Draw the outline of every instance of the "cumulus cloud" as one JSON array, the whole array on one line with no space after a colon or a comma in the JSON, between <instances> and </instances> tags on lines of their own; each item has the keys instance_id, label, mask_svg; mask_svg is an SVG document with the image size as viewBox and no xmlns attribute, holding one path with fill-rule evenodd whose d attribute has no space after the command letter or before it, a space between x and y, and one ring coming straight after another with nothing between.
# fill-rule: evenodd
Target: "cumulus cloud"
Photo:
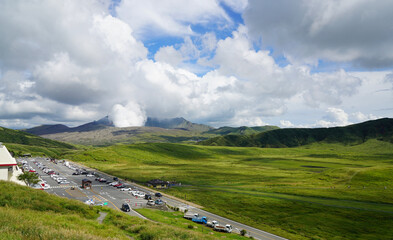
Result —
<instances>
[{"instance_id":1,"label":"cumulus cloud","mask_svg":"<svg viewBox=\"0 0 393 240\"><path fill-rule=\"evenodd\" d=\"M222 39L212 31L196 36L186 28L191 24L204 24L211 20L219 20L219 24L228 24L230 20L223 9L220 1L192 2L187 4L182 1L174 8L175 1L161 1L146 11L153 3L148 0L144 5L139 1L122 1L117 9L119 17L110 16L107 1L51 1L27 2L17 0L1 2L0 25L0 60L0 118L12 121L16 119L28 119L33 124L40 120L44 123L52 121L74 123L90 121L109 114L116 126L142 126L147 116L167 118L181 116L191 120L216 126L231 125L263 125L270 119L279 118L288 112L288 106L301 105L309 109L317 108L332 108L324 121L336 124L350 122L351 114L345 121L344 114L338 110L343 102L374 81L374 75L367 78L340 70L333 73L311 73L309 67L301 64L289 64L284 67L277 64L270 51L254 48L247 26L240 26L229 36ZM161 34L181 36L184 40L180 45L162 47L154 54L154 60L148 58L148 50L138 38L145 33L144 27ZM246 1L224 1L233 9L242 9ZM290 118L280 125L291 126ZM357 114L358 119L371 116ZM15 16L24 16L20 22ZM144 18L137 19L142 13ZM167 19L170 24L165 26Z\"/></svg>"},{"instance_id":2,"label":"cumulus cloud","mask_svg":"<svg viewBox=\"0 0 393 240\"><path fill-rule=\"evenodd\" d=\"M317 63L318 59L330 61L347 62L370 69L374 68L393 67L393 44L391 40L393 36L391 29L393 2L388 0L358 1L345 0L331 1L307 0L298 1L284 0L273 1L265 0L250 0L243 16L252 36L256 39L261 38L264 46L272 46L277 53L282 53L293 61Z\"/></svg>"},{"instance_id":3,"label":"cumulus cloud","mask_svg":"<svg viewBox=\"0 0 393 240\"><path fill-rule=\"evenodd\" d=\"M289 121L287 120L280 120L280 126L284 128L290 128L295 127L295 125Z\"/></svg>"},{"instance_id":4,"label":"cumulus cloud","mask_svg":"<svg viewBox=\"0 0 393 240\"><path fill-rule=\"evenodd\" d=\"M230 24L231 20L221 6L218 1L209 0L189 1L184 1L164 0L160 1L148 0L143 1L133 0L123 0L116 9L119 18L128 23L135 32L136 36L141 39L148 37L159 36L165 36L169 35L174 36L181 36L194 35L195 33L190 26L193 24L200 24L205 25L213 23L220 25ZM232 4L232 6L236 7L240 4Z\"/></svg>"},{"instance_id":5,"label":"cumulus cloud","mask_svg":"<svg viewBox=\"0 0 393 240\"><path fill-rule=\"evenodd\" d=\"M139 105L134 102L128 102L125 106L118 104L114 105L109 115L111 120L116 127L122 127L139 126L143 126L146 120L146 116L144 112Z\"/></svg>"}]
</instances>

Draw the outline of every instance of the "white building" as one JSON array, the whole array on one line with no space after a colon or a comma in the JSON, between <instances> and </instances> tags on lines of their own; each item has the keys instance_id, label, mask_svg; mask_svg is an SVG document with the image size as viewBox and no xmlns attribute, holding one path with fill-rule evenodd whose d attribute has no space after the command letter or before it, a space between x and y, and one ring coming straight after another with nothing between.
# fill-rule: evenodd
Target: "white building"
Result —
<instances>
[{"instance_id":1,"label":"white building","mask_svg":"<svg viewBox=\"0 0 393 240\"><path fill-rule=\"evenodd\" d=\"M11 155L5 146L1 143L0 144L0 180L11 181L24 185L25 185L24 182L17 180L17 176L22 173L22 171L17 165L16 161Z\"/></svg>"}]
</instances>

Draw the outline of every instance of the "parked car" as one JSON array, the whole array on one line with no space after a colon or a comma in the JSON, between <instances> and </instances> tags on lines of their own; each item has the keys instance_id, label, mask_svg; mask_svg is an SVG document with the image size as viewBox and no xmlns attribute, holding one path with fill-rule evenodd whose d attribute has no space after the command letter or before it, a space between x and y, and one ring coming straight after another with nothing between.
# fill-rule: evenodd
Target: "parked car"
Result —
<instances>
[{"instance_id":1,"label":"parked car","mask_svg":"<svg viewBox=\"0 0 393 240\"><path fill-rule=\"evenodd\" d=\"M111 186L113 186L119 184L119 182L112 182L108 184Z\"/></svg>"},{"instance_id":2,"label":"parked car","mask_svg":"<svg viewBox=\"0 0 393 240\"><path fill-rule=\"evenodd\" d=\"M154 206L155 205L154 200L148 200L147 205L152 206Z\"/></svg>"},{"instance_id":3,"label":"parked car","mask_svg":"<svg viewBox=\"0 0 393 240\"><path fill-rule=\"evenodd\" d=\"M128 203L123 203L121 209L122 211L129 212L131 209Z\"/></svg>"},{"instance_id":4,"label":"parked car","mask_svg":"<svg viewBox=\"0 0 393 240\"><path fill-rule=\"evenodd\" d=\"M74 172L74 173L71 174L73 175L79 175L79 173L78 172Z\"/></svg>"},{"instance_id":5,"label":"parked car","mask_svg":"<svg viewBox=\"0 0 393 240\"><path fill-rule=\"evenodd\" d=\"M145 193L143 192L139 192L139 194L137 194L137 197L144 198L145 197Z\"/></svg>"},{"instance_id":6,"label":"parked car","mask_svg":"<svg viewBox=\"0 0 393 240\"><path fill-rule=\"evenodd\" d=\"M206 224L206 226L214 228L214 226L218 225L218 222L215 220L211 220L213 221L208 221Z\"/></svg>"},{"instance_id":7,"label":"parked car","mask_svg":"<svg viewBox=\"0 0 393 240\"><path fill-rule=\"evenodd\" d=\"M118 187L124 185L122 183L118 183L111 186Z\"/></svg>"},{"instance_id":8,"label":"parked car","mask_svg":"<svg viewBox=\"0 0 393 240\"><path fill-rule=\"evenodd\" d=\"M95 203L93 199L89 199L84 202L84 203L88 205L94 205Z\"/></svg>"},{"instance_id":9,"label":"parked car","mask_svg":"<svg viewBox=\"0 0 393 240\"><path fill-rule=\"evenodd\" d=\"M94 177L94 175L90 173L85 176L87 177Z\"/></svg>"},{"instance_id":10,"label":"parked car","mask_svg":"<svg viewBox=\"0 0 393 240\"><path fill-rule=\"evenodd\" d=\"M101 178L97 181L101 182L105 182L108 181L104 178Z\"/></svg>"},{"instance_id":11,"label":"parked car","mask_svg":"<svg viewBox=\"0 0 393 240\"><path fill-rule=\"evenodd\" d=\"M116 177L113 178L114 181L118 181L119 179Z\"/></svg>"},{"instance_id":12,"label":"parked car","mask_svg":"<svg viewBox=\"0 0 393 240\"><path fill-rule=\"evenodd\" d=\"M162 197L162 194L160 193L155 193L155 196L158 197Z\"/></svg>"},{"instance_id":13,"label":"parked car","mask_svg":"<svg viewBox=\"0 0 393 240\"><path fill-rule=\"evenodd\" d=\"M163 205L164 203L161 199L157 199L155 202L156 205Z\"/></svg>"},{"instance_id":14,"label":"parked car","mask_svg":"<svg viewBox=\"0 0 393 240\"><path fill-rule=\"evenodd\" d=\"M152 198L150 194L147 194L143 197L147 200L151 200Z\"/></svg>"},{"instance_id":15,"label":"parked car","mask_svg":"<svg viewBox=\"0 0 393 240\"><path fill-rule=\"evenodd\" d=\"M119 189L125 188L125 186L126 185L122 184L116 187Z\"/></svg>"},{"instance_id":16,"label":"parked car","mask_svg":"<svg viewBox=\"0 0 393 240\"><path fill-rule=\"evenodd\" d=\"M125 188L121 188L120 191L131 191L132 189L133 188L129 188L123 187Z\"/></svg>"}]
</instances>

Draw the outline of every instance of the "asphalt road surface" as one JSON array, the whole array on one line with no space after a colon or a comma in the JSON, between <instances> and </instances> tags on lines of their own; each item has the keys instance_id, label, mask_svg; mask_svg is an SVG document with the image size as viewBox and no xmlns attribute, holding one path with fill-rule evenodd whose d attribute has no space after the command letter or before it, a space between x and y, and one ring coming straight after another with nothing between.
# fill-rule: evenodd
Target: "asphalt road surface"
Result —
<instances>
[{"instance_id":1,"label":"asphalt road surface","mask_svg":"<svg viewBox=\"0 0 393 240\"><path fill-rule=\"evenodd\" d=\"M66 166L62 163L55 163L45 158L25 158L30 166L36 170L43 180L45 180L51 187L45 190L49 193L72 199L76 199L84 202L90 199L96 204L103 204L114 209L120 210L122 204L126 202L131 206L131 211L126 214L146 219L146 218L132 209L147 207L147 200L139 197L135 197L127 191L122 191L105 183L101 183L95 180L96 176L90 177L83 175L72 175L75 171ZM221 225L231 224L233 228L233 232L238 233L243 229L247 231L248 235L256 239L267 240L282 240L286 239L275 235L211 213L203 210L179 199L173 198L166 194L160 198L169 205L174 207L185 208L190 212L198 213L202 216L206 216L210 220L216 220ZM53 179L39 168L34 162L38 162L55 171L59 175L67 179L70 182L66 184L59 184ZM70 165L74 166L80 169L84 168L89 172L95 172L100 176L112 182L114 177L109 175L80 165L76 163L70 162ZM132 183L121 181L133 189L139 190L152 195L156 192L151 192L151 189ZM81 188L82 183L82 179L88 179L92 181L92 189L87 189Z\"/></svg>"}]
</instances>

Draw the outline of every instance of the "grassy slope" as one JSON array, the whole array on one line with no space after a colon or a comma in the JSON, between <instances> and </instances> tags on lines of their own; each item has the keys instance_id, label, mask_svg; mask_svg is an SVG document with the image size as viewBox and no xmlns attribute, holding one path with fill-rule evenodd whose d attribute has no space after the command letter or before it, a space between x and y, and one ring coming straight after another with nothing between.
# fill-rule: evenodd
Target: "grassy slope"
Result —
<instances>
[{"instance_id":1,"label":"grassy slope","mask_svg":"<svg viewBox=\"0 0 393 240\"><path fill-rule=\"evenodd\" d=\"M229 135L206 140L200 143L201 145L222 146L262 147L295 147L314 143L315 142L341 143L348 144L357 144L362 143L369 139L379 139L384 141L393 142L393 119L385 118L344 127L322 128L306 129L308 128L280 129L246 136L236 135Z\"/></svg>"},{"instance_id":2,"label":"grassy slope","mask_svg":"<svg viewBox=\"0 0 393 240\"><path fill-rule=\"evenodd\" d=\"M75 148L73 146L69 144L51 140L36 136L22 131L9 129L0 127L0 136L1 142L6 143L10 143L26 145L31 146L37 146L49 148L62 148L71 149Z\"/></svg>"},{"instance_id":3,"label":"grassy slope","mask_svg":"<svg viewBox=\"0 0 393 240\"><path fill-rule=\"evenodd\" d=\"M176 180L183 183L183 187L170 189L169 193L195 202L214 212L274 233L293 239L386 239L386 236L393 236L393 231L390 227L393 223L393 166L393 143L371 140L356 146L346 146L335 144L317 144L296 148L274 149L215 147L196 146L173 144L147 144L123 145L94 149L68 157L101 170L126 178L142 182L153 178L162 177L169 180Z\"/></svg>"},{"instance_id":4,"label":"grassy slope","mask_svg":"<svg viewBox=\"0 0 393 240\"><path fill-rule=\"evenodd\" d=\"M6 128L0 127L0 142L4 143L9 150L17 154L21 154L30 153L34 155L43 155L53 157L59 156L64 153L76 149L75 146L69 144L48 139L37 136L21 131L8 129Z\"/></svg>"},{"instance_id":5,"label":"grassy slope","mask_svg":"<svg viewBox=\"0 0 393 240\"><path fill-rule=\"evenodd\" d=\"M236 127L238 128L232 127L221 127L217 129L213 129L206 132L207 133L222 135L246 135L255 134L272 130L279 129L279 127L275 126L267 126L251 127L244 126L240 127Z\"/></svg>"},{"instance_id":6,"label":"grassy slope","mask_svg":"<svg viewBox=\"0 0 393 240\"><path fill-rule=\"evenodd\" d=\"M135 239L215 239L212 236L194 231L179 228L163 224L154 223L124 214L107 208L95 207L91 207L77 201L50 195L45 192L24 187L8 182L0 181L0 187L2 190L0 196L0 239L61 239L65 240L72 239L130 239L131 236ZM99 210L109 212L102 225L96 221Z\"/></svg>"}]
</instances>

